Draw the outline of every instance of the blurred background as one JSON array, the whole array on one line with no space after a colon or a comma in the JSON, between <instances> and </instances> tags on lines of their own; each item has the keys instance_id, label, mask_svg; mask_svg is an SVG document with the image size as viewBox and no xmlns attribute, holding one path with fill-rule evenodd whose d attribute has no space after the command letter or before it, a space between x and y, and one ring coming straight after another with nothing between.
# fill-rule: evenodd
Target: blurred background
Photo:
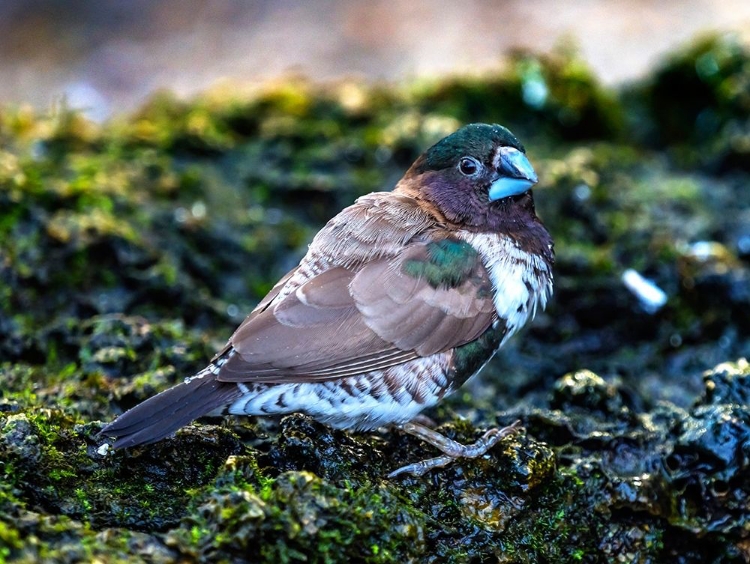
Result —
<instances>
[{"instance_id":1,"label":"blurred background","mask_svg":"<svg viewBox=\"0 0 750 564\"><path fill-rule=\"evenodd\" d=\"M750 3L746 0L685 0L670 2L643 0L539 0L476 0L465 2L414 0L409 2L325 0L306 1L172 0L153 2L146 0L1 0L0 11L0 104L30 103L41 110L65 98L71 107L84 109L89 117L98 120L135 109L153 90L167 88L182 96L192 96L226 78L250 84L292 72L317 80L357 77L391 80L450 73L470 73L497 67L502 53L521 47L544 53L561 41L572 41L600 79L610 86L642 76L666 53L704 30L750 30Z\"/></svg>"}]
</instances>

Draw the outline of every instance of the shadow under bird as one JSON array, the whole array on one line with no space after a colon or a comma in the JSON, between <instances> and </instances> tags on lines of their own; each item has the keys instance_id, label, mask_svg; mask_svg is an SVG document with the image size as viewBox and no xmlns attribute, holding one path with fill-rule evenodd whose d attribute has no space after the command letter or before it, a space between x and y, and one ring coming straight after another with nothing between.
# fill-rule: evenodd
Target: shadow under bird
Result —
<instances>
[{"instance_id":1,"label":"shadow under bird","mask_svg":"<svg viewBox=\"0 0 750 564\"><path fill-rule=\"evenodd\" d=\"M403 473L419 475L459 457L478 457L517 427L488 430L474 445L459 444L413 420L418 414L458 388L485 365L505 341L545 305L552 291L553 242L535 213L531 188L538 180L519 140L507 129L498 125L470 124L443 139L418 158L391 192L368 193L333 218L315 237L300 264L280 280L237 329L207 367L185 381L133 407L104 428L101 434L116 438L115 449L157 442L200 416L228 414L258 416L301 412L334 428L367 431L391 424L435 446L443 455L409 465L390 473L390 477Z\"/></svg>"}]
</instances>

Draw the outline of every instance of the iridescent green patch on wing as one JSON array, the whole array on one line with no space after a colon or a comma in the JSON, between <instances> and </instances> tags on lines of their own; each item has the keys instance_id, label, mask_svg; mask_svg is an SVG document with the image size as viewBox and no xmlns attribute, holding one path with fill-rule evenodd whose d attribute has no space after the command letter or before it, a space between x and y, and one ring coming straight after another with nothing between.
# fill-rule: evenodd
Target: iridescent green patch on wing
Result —
<instances>
[{"instance_id":1,"label":"iridescent green patch on wing","mask_svg":"<svg viewBox=\"0 0 750 564\"><path fill-rule=\"evenodd\" d=\"M403 271L411 276L425 279L433 288L455 288L459 286L474 274L477 264L481 260L476 250L469 243L448 239L445 239L428 244L425 258L406 260L403 264Z\"/></svg>"},{"instance_id":2,"label":"iridescent green patch on wing","mask_svg":"<svg viewBox=\"0 0 750 564\"><path fill-rule=\"evenodd\" d=\"M453 354L452 365L454 372L453 389L458 389L468 378L474 374L490 359L492 355L498 348L507 330L504 322L500 321L496 326L490 328L477 339L471 342L456 348Z\"/></svg>"}]
</instances>

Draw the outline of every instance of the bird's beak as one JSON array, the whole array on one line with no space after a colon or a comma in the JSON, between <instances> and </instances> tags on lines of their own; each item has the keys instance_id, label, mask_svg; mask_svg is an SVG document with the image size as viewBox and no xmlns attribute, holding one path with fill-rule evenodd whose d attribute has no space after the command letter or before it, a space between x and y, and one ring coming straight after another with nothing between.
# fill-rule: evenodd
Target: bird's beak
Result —
<instances>
[{"instance_id":1,"label":"bird's beak","mask_svg":"<svg viewBox=\"0 0 750 564\"><path fill-rule=\"evenodd\" d=\"M498 151L496 158L496 167L501 176L490 185L489 196L490 201L494 201L511 196L521 194L537 183L538 179L533 167L523 152L511 147L501 147Z\"/></svg>"}]
</instances>

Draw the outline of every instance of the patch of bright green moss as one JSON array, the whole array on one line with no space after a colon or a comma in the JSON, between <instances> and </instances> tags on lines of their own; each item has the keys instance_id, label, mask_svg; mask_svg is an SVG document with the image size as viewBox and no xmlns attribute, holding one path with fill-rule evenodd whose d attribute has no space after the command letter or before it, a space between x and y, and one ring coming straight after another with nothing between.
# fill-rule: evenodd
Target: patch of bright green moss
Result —
<instances>
[{"instance_id":1,"label":"patch of bright green moss","mask_svg":"<svg viewBox=\"0 0 750 564\"><path fill-rule=\"evenodd\" d=\"M230 459L219 487L210 489L194 500L196 507L177 530L170 533L168 543L185 554L198 559L218 560L239 558L267 562L293 562L301 559L313 562L334 562L355 560L365 562L391 562L396 559L415 558L424 551L423 516L393 495L388 487L372 484L362 487L337 486L306 472L288 472L271 481L266 480L256 486L248 481L242 470L236 476L227 476L226 471L237 473L235 460Z\"/></svg>"}]
</instances>

